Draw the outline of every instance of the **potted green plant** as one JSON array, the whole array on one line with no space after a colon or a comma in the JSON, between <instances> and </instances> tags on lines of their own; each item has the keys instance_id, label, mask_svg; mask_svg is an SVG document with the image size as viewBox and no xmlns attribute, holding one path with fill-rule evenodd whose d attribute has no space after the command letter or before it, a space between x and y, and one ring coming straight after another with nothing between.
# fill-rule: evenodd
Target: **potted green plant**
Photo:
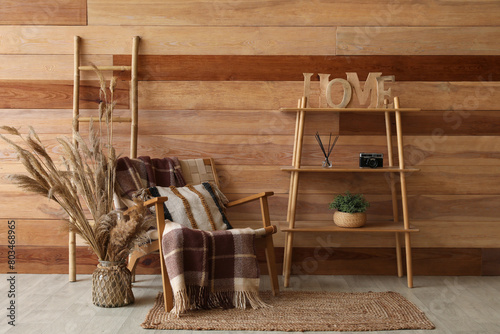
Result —
<instances>
[{"instance_id":1,"label":"potted green plant","mask_svg":"<svg viewBox=\"0 0 500 334\"><path fill-rule=\"evenodd\" d=\"M353 194L347 191L343 194L340 194L335 197L333 201L329 204L329 208L338 210L333 215L334 223L341 227L360 227L364 225L366 221L366 210L371 204L366 200L362 194Z\"/></svg>"}]
</instances>

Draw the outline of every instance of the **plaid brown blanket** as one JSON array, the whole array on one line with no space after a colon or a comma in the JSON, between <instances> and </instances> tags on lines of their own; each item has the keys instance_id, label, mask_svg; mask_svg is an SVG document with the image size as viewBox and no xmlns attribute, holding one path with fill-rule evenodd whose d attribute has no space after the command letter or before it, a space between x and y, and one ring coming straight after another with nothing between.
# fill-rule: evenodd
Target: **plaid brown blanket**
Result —
<instances>
[{"instance_id":1,"label":"plaid brown blanket","mask_svg":"<svg viewBox=\"0 0 500 334\"><path fill-rule=\"evenodd\" d=\"M143 161L147 174L148 183L148 187L161 186L175 186L177 187L184 186L186 183L183 177L181 168L180 163L177 157L167 158L151 158L148 156L140 156L139 159Z\"/></svg>"},{"instance_id":2,"label":"plaid brown blanket","mask_svg":"<svg viewBox=\"0 0 500 334\"><path fill-rule=\"evenodd\" d=\"M117 160L116 173L116 188L115 205L116 209L123 210L133 204L132 199L135 193L142 189L157 186L183 186L186 184L183 177L179 160L175 157L159 159L152 159L146 156L142 156L137 159L131 159L127 157L122 157Z\"/></svg>"},{"instance_id":3,"label":"plaid brown blanket","mask_svg":"<svg viewBox=\"0 0 500 334\"><path fill-rule=\"evenodd\" d=\"M259 271L254 246L255 233L251 228L220 231L210 231L194 230L169 221L166 225L162 240L162 248L165 262L174 297L174 308L172 312L178 316L188 310L195 309L230 308L246 308L248 303L253 308L268 307L259 297Z\"/></svg>"},{"instance_id":4,"label":"plaid brown blanket","mask_svg":"<svg viewBox=\"0 0 500 334\"><path fill-rule=\"evenodd\" d=\"M133 193L140 189L144 188L148 186L147 174L144 163L140 160L136 159L131 159L127 157L122 157L117 160L116 173L116 182L120 189L119 196L125 196L131 200Z\"/></svg>"}]
</instances>

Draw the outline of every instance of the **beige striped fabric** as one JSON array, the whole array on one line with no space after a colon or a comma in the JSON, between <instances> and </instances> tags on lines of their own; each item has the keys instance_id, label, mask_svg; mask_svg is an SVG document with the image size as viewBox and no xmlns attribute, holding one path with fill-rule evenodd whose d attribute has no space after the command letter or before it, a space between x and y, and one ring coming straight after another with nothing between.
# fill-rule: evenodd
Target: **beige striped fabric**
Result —
<instances>
[{"instance_id":1,"label":"beige striped fabric","mask_svg":"<svg viewBox=\"0 0 500 334\"><path fill-rule=\"evenodd\" d=\"M224 214L223 207L228 199L217 196L218 192L214 187L208 183L201 183L203 184L191 185L183 187L155 187L149 189L153 196L160 196L169 198L164 204L166 214L165 218L190 228L205 230L224 230L228 228L225 222L227 219Z\"/></svg>"}]
</instances>

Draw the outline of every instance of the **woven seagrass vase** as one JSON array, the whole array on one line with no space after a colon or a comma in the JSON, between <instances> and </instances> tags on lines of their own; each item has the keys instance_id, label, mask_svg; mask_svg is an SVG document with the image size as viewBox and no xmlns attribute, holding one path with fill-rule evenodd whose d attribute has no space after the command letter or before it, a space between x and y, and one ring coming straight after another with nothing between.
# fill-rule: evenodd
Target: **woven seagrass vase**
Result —
<instances>
[{"instance_id":1,"label":"woven seagrass vase","mask_svg":"<svg viewBox=\"0 0 500 334\"><path fill-rule=\"evenodd\" d=\"M109 308L125 306L134 302L134 297L131 285L131 274L124 262L99 261L99 263L93 273L92 278L92 303L97 306Z\"/></svg>"},{"instance_id":2,"label":"woven seagrass vase","mask_svg":"<svg viewBox=\"0 0 500 334\"><path fill-rule=\"evenodd\" d=\"M353 228L361 227L365 225L366 221L366 214L365 212L359 213L348 213L337 211L336 211L333 216L334 223L338 226L340 227Z\"/></svg>"}]
</instances>

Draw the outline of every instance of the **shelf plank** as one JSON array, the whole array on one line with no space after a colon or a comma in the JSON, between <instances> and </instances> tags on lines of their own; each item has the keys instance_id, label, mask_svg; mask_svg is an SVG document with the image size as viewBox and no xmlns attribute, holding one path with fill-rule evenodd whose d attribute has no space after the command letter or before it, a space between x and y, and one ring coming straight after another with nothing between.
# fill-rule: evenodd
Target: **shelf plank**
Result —
<instances>
[{"instance_id":1,"label":"shelf plank","mask_svg":"<svg viewBox=\"0 0 500 334\"><path fill-rule=\"evenodd\" d=\"M335 226L333 222L328 222L324 221L327 225L320 227L298 227L290 229L290 228L281 229L281 231L286 232L353 232L357 233L374 232L386 233L403 232L418 232L420 230L410 225L410 229L405 229L402 222L383 221L377 221L367 222L365 226L357 228L347 228ZM301 222L295 222L299 225ZM322 223L320 222L313 222L316 223ZM303 222L301 223L307 223L308 222Z\"/></svg>"},{"instance_id":2,"label":"shelf plank","mask_svg":"<svg viewBox=\"0 0 500 334\"><path fill-rule=\"evenodd\" d=\"M396 172L415 172L420 171L420 169L414 168L406 168L402 169L398 167L390 167L370 168L350 167L352 168L346 167L340 167L324 168L320 166L305 166L298 168L291 166L287 166L285 167L281 167L281 170L290 172L294 171L299 172L317 172L321 173L336 172L350 172L373 173Z\"/></svg>"},{"instance_id":3,"label":"shelf plank","mask_svg":"<svg viewBox=\"0 0 500 334\"><path fill-rule=\"evenodd\" d=\"M422 110L419 108L362 108L280 108L280 112L296 112L300 111L311 112L366 112L370 113L393 112L399 111L400 112L418 112Z\"/></svg>"}]
</instances>

